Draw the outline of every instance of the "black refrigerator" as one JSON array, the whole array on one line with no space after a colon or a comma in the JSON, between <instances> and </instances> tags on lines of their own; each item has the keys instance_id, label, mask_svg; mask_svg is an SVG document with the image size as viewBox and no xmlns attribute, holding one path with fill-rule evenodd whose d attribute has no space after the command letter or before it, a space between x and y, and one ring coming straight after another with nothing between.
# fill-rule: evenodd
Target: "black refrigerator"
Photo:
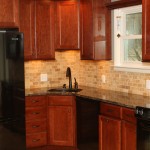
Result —
<instances>
[{"instance_id":1,"label":"black refrigerator","mask_svg":"<svg viewBox=\"0 0 150 150\"><path fill-rule=\"evenodd\" d=\"M23 37L23 33L18 32L17 29L7 30L8 29L2 30L0 30L0 150L25 150L26 148L25 137L25 97L24 78L24 64Z\"/></svg>"}]
</instances>

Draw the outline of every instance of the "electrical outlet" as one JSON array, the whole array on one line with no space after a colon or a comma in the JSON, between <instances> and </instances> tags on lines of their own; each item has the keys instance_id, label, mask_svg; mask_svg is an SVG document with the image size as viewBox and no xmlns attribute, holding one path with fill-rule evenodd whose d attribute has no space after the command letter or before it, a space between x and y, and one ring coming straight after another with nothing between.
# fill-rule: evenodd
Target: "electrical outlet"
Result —
<instances>
[{"instance_id":1,"label":"electrical outlet","mask_svg":"<svg viewBox=\"0 0 150 150\"><path fill-rule=\"evenodd\" d=\"M49 80L48 79L47 74L41 74L40 77L41 82L45 82Z\"/></svg>"},{"instance_id":2,"label":"electrical outlet","mask_svg":"<svg viewBox=\"0 0 150 150\"><path fill-rule=\"evenodd\" d=\"M104 75L101 76L102 83L106 83L106 76Z\"/></svg>"},{"instance_id":3,"label":"electrical outlet","mask_svg":"<svg viewBox=\"0 0 150 150\"><path fill-rule=\"evenodd\" d=\"M150 80L146 80L146 89L150 89Z\"/></svg>"}]
</instances>

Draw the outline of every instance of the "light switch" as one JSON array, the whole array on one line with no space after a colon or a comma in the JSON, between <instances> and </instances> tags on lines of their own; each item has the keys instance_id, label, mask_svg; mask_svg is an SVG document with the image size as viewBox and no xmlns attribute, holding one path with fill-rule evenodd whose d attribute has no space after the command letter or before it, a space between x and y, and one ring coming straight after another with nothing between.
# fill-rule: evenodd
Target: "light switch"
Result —
<instances>
[{"instance_id":1,"label":"light switch","mask_svg":"<svg viewBox=\"0 0 150 150\"><path fill-rule=\"evenodd\" d=\"M150 89L150 80L146 80L146 89Z\"/></svg>"},{"instance_id":2,"label":"light switch","mask_svg":"<svg viewBox=\"0 0 150 150\"><path fill-rule=\"evenodd\" d=\"M48 79L47 74L41 74L40 77L41 82L46 82Z\"/></svg>"}]
</instances>

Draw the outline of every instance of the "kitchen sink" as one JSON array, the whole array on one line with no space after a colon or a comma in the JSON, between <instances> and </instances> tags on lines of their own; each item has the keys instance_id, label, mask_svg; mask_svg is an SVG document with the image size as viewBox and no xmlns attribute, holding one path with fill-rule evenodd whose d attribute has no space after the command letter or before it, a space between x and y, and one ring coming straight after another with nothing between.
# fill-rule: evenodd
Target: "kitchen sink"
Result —
<instances>
[{"instance_id":1,"label":"kitchen sink","mask_svg":"<svg viewBox=\"0 0 150 150\"><path fill-rule=\"evenodd\" d=\"M53 88L55 89L50 89L47 91L52 92L78 92L82 90L83 89L79 89L71 88L73 89L67 88Z\"/></svg>"}]
</instances>

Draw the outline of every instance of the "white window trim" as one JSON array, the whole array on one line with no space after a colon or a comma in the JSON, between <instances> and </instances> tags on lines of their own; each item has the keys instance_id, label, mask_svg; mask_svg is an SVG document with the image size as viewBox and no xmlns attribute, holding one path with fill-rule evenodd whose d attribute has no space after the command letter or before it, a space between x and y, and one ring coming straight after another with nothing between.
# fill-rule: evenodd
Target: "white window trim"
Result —
<instances>
[{"instance_id":1,"label":"white window trim","mask_svg":"<svg viewBox=\"0 0 150 150\"><path fill-rule=\"evenodd\" d=\"M133 63L122 63L122 58L121 56L123 55L120 50L122 45L124 45L121 42L120 38L117 37L118 32L119 33L121 34L123 33L123 29L125 29L125 27L121 28L119 27L117 27L117 21L116 17L120 15L120 14L123 15L124 13L126 14L134 12L136 13L137 12L141 12L142 8L142 5L137 5L139 6L124 8L122 8L117 11L114 10L113 15L113 22L114 20L113 27L114 31L113 31L114 33L112 37L113 37L114 41L113 45L114 55L114 70L121 71L135 72L146 73L150 73L150 63L137 62ZM139 39L137 38L141 39L143 37L140 35L131 35L127 37L124 36L123 38L130 39L137 37L135 38ZM122 24L121 19L120 20L120 24ZM125 24L123 25L125 26Z\"/></svg>"}]
</instances>

